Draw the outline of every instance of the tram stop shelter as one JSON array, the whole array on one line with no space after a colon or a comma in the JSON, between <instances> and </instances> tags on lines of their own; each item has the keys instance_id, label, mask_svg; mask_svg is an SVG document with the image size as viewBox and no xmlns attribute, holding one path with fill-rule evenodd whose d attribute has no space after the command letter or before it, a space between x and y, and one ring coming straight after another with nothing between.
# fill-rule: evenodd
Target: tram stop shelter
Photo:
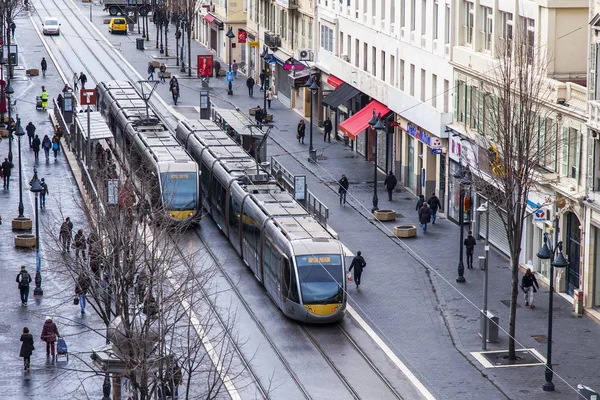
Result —
<instances>
[{"instance_id":1,"label":"tram stop shelter","mask_svg":"<svg viewBox=\"0 0 600 400\"><path fill-rule=\"evenodd\" d=\"M247 152L260 163L267 161L267 150L265 133L249 118L238 110L220 108L213 105L211 111L213 121L220 127L237 143Z\"/></svg>"},{"instance_id":2,"label":"tram stop shelter","mask_svg":"<svg viewBox=\"0 0 600 400\"><path fill-rule=\"evenodd\" d=\"M89 133L88 130L88 112L75 113L75 120L73 125L75 130L74 135L74 151L77 155L78 159L85 160L87 165L90 166L95 158L95 153L94 149L97 143L113 138L112 133L100 112L99 111L89 112Z\"/></svg>"}]
</instances>

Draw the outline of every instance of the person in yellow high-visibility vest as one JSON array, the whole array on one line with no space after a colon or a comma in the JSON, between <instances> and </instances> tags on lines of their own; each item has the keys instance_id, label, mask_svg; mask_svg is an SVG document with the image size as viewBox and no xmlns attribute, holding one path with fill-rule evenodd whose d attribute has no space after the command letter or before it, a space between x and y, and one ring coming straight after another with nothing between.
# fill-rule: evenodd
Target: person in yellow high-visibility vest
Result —
<instances>
[{"instance_id":1,"label":"person in yellow high-visibility vest","mask_svg":"<svg viewBox=\"0 0 600 400\"><path fill-rule=\"evenodd\" d=\"M48 94L46 91L44 86L42 86L42 91L41 95L42 105L43 110L46 110L48 102L49 95Z\"/></svg>"}]
</instances>

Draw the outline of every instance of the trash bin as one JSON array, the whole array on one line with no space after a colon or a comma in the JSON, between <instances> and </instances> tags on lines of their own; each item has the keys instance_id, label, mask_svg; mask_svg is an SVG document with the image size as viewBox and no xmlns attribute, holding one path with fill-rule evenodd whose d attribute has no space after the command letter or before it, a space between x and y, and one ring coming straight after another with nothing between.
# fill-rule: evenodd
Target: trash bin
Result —
<instances>
[{"instance_id":1,"label":"trash bin","mask_svg":"<svg viewBox=\"0 0 600 400\"><path fill-rule=\"evenodd\" d=\"M488 311L487 312L487 319L484 318L482 310L481 309L480 316L480 329L479 336L481 337L483 335L484 319L487 323L487 335L486 342L499 342L499 328L498 330L499 324L499 317L495 315Z\"/></svg>"},{"instance_id":2,"label":"trash bin","mask_svg":"<svg viewBox=\"0 0 600 400\"><path fill-rule=\"evenodd\" d=\"M599 398L599 393L595 391L590 388L585 386L581 384L579 384L577 388L579 396L577 397L580 399L582 398L588 400L598 400Z\"/></svg>"},{"instance_id":3,"label":"trash bin","mask_svg":"<svg viewBox=\"0 0 600 400\"><path fill-rule=\"evenodd\" d=\"M479 256L478 259L478 263L480 270L484 271L485 269L485 265L486 257L484 256Z\"/></svg>"},{"instance_id":4,"label":"trash bin","mask_svg":"<svg viewBox=\"0 0 600 400\"><path fill-rule=\"evenodd\" d=\"M136 38L136 49L140 50L144 50L144 38Z\"/></svg>"}]
</instances>

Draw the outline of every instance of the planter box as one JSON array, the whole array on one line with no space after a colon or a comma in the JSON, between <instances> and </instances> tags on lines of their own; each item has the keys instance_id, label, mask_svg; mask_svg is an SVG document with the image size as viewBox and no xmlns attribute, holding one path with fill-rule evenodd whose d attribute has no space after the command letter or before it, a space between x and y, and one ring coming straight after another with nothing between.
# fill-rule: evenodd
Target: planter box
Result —
<instances>
[{"instance_id":1,"label":"planter box","mask_svg":"<svg viewBox=\"0 0 600 400\"><path fill-rule=\"evenodd\" d=\"M393 221L396 219L396 215L395 210L378 210L374 212L374 216L376 220L381 221Z\"/></svg>"},{"instance_id":2,"label":"planter box","mask_svg":"<svg viewBox=\"0 0 600 400\"><path fill-rule=\"evenodd\" d=\"M0 137L8 137L9 135L9 131L5 129L0 129Z\"/></svg>"},{"instance_id":3,"label":"planter box","mask_svg":"<svg viewBox=\"0 0 600 400\"><path fill-rule=\"evenodd\" d=\"M26 248L30 248L35 247L36 242L36 238L35 235L31 234L18 234L20 235L15 235L14 239L15 241L15 247Z\"/></svg>"},{"instance_id":4,"label":"planter box","mask_svg":"<svg viewBox=\"0 0 600 400\"><path fill-rule=\"evenodd\" d=\"M171 72L165 72L164 74L165 78L171 78Z\"/></svg>"},{"instance_id":5,"label":"planter box","mask_svg":"<svg viewBox=\"0 0 600 400\"><path fill-rule=\"evenodd\" d=\"M33 76L38 76L40 72L39 69L27 69L26 71L26 75Z\"/></svg>"},{"instance_id":6,"label":"planter box","mask_svg":"<svg viewBox=\"0 0 600 400\"><path fill-rule=\"evenodd\" d=\"M267 114L266 119L268 122L272 122L273 120L273 114Z\"/></svg>"},{"instance_id":7,"label":"planter box","mask_svg":"<svg viewBox=\"0 0 600 400\"><path fill-rule=\"evenodd\" d=\"M254 116L256 112L256 108L250 108L249 111L249 115Z\"/></svg>"},{"instance_id":8,"label":"planter box","mask_svg":"<svg viewBox=\"0 0 600 400\"><path fill-rule=\"evenodd\" d=\"M416 227L411 225L400 225L402 226L398 226L394 227L394 234L396 237L403 238L416 237L417 233Z\"/></svg>"},{"instance_id":9,"label":"planter box","mask_svg":"<svg viewBox=\"0 0 600 400\"><path fill-rule=\"evenodd\" d=\"M24 218L20 218L19 217L12 219L12 229L15 230L31 230L32 228L32 219L23 217Z\"/></svg>"},{"instance_id":10,"label":"planter box","mask_svg":"<svg viewBox=\"0 0 600 400\"><path fill-rule=\"evenodd\" d=\"M148 63L154 66L154 67L159 68L160 66L160 62L158 61L152 61Z\"/></svg>"},{"instance_id":11,"label":"planter box","mask_svg":"<svg viewBox=\"0 0 600 400\"><path fill-rule=\"evenodd\" d=\"M227 71L223 69L220 69L218 73L219 76L226 76L226 73Z\"/></svg>"},{"instance_id":12,"label":"planter box","mask_svg":"<svg viewBox=\"0 0 600 400\"><path fill-rule=\"evenodd\" d=\"M103 19L103 24L110 24L110 20L112 19L108 18L110 19Z\"/></svg>"}]
</instances>

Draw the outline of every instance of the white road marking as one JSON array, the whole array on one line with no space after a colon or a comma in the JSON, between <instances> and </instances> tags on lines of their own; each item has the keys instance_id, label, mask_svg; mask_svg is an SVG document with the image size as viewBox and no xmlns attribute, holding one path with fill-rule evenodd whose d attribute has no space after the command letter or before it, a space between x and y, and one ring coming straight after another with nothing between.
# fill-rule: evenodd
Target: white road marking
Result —
<instances>
[{"instance_id":1,"label":"white road marking","mask_svg":"<svg viewBox=\"0 0 600 400\"><path fill-rule=\"evenodd\" d=\"M348 312L359 324L371 338L384 352L394 364L410 381L425 398L429 400L435 400L435 398L408 368L383 341L352 307L348 303L347 308Z\"/></svg>"}]
</instances>

